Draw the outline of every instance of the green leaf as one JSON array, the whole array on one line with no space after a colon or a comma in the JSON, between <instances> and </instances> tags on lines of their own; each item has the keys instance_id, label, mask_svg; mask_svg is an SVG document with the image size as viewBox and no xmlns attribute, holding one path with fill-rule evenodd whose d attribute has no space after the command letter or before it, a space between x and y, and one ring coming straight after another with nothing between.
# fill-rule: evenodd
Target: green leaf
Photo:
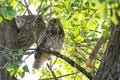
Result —
<instances>
[{"instance_id":1,"label":"green leaf","mask_svg":"<svg viewBox=\"0 0 120 80\"><path fill-rule=\"evenodd\" d=\"M2 21L2 17L0 15L0 24Z\"/></svg>"},{"instance_id":2,"label":"green leaf","mask_svg":"<svg viewBox=\"0 0 120 80\"><path fill-rule=\"evenodd\" d=\"M103 23L102 25L102 29L108 29L109 25L107 23Z\"/></svg>"},{"instance_id":3,"label":"green leaf","mask_svg":"<svg viewBox=\"0 0 120 80\"><path fill-rule=\"evenodd\" d=\"M17 4L18 3L14 0L13 0L10 5L11 6L14 8Z\"/></svg>"},{"instance_id":4,"label":"green leaf","mask_svg":"<svg viewBox=\"0 0 120 80\"><path fill-rule=\"evenodd\" d=\"M79 35L79 27L74 27L74 31L73 32L75 36Z\"/></svg>"},{"instance_id":5,"label":"green leaf","mask_svg":"<svg viewBox=\"0 0 120 80\"><path fill-rule=\"evenodd\" d=\"M76 43L80 43L85 40L84 39L83 37L79 35L80 36L76 36L78 37L74 39Z\"/></svg>"},{"instance_id":6,"label":"green leaf","mask_svg":"<svg viewBox=\"0 0 120 80\"><path fill-rule=\"evenodd\" d=\"M115 15L111 17L112 22L116 25L118 24L118 20L117 20Z\"/></svg>"},{"instance_id":7,"label":"green leaf","mask_svg":"<svg viewBox=\"0 0 120 80\"><path fill-rule=\"evenodd\" d=\"M94 7L96 5L94 1L93 3L90 4Z\"/></svg>"},{"instance_id":8,"label":"green leaf","mask_svg":"<svg viewBox=\"0 0 120 80\"><path fill-rule=\"evenodd\" d=\"M24 72L20 70L18 70L18 72L19 76L23 78L25 76L25 72Z\"/></svg>"},{"instance_id":9,"label":"green leaf","mask_svg":"<svg viewBox=\"0 0 120 80\"><path fill-rule=\"evenodd\" d=\"M1 4L6 0L0 0L0 4Z\"/></svg>"},{"instance_id":10,"label":"green leaf","mask_svg":"<svg viewBox=\"0 0 120 80\"><path fill-rule=\"evenodd\" d=\"M89 32L90 31L89 27L87 27L83 30L86 32Z\"/></svg>"},{"instance_id":11,"label":"green leaf","mask_svg":"<svg viewBox=\"0 0 120 80\"><path fill-rule=\"evenodd\" d=\"M21 60L17 61L16 62L15 60L14 65L18 66L22 64L24 62Z\"/></svg>"},{"instance_id":12,"label":"green leaf","mask_svg":"<svg viewBox=\"0 0 120 80\"><path fill-rule=\"evenodd\" d=\"M21 55L23 55L23 50L21 48L18 52L19 57Z\"/></svg>"},{"instance_id":13,"label":"green leaf","mask_svg":"<svg viewBox=\"0 0 120 80\"><path fill-rule=\"evenodd\" d=\"M8 71L9 71L11 76L16 74L18 69L18 66L15 66L11 64L9 64L9 66L8 64L6 68L7 70Z\"/></svg>"},{"instance_id":14,"label":"green leaf","mask_svg":"<svg viewBox=\"0 0 120 80\"><path fill-rule=\"evenodd\" d=\"M25 65L25 67L24 65L22 69L26 72L29 72L29 69L27 65Z\"/></svg>"},{"instance_id":15,"label":"green leaf","mask_svg":"<svg viewBox=\"0 0 120 80\"><path fill-rule=\"evenodd\" d=\"M66 3L66 7L67 9L71 7L71 3L70 0L67 0Z\"/></svg>"},{"instance_id":16,"label":"green leaf","mask_svg":"<svg viewBox=\"0 0 120 80\"><path fill-rule=\"evenodd\" d=\"M89 5L89 2L85 2L85 4L88 8Z\"/></svg>"},{"instance_id":17,"label":"green leaf","mask_svg":"<svg viewBox=\"0 0 120 80\"><path fill-rule=\"evenodd\" d=\"M109 33L107 30L103 29L102 32L102 34L104 37L108 35Z\"/></svg>"},{"instance_id":18,"label":"green leaf","mask_svg":"<svg viewBox=\"0 0 120 80\"><path fill-rule=\"evenodd\" d=\"M57 69L55 73L57 74L55 75L62 75L62 70L58 69Z\"/></svg>"},{"instance_id":19,"label":"green leaf","mask_svg":"<svg viewBox=\"0 0 120 80\"><path fill-rule=\"evenodd\" d=\"M2 10L0 11L5 18L9 20L10 20L15 17L16 17L16 11L15 11L10 7L5 7L0 9Z\"/></svg>"}]
</instances>

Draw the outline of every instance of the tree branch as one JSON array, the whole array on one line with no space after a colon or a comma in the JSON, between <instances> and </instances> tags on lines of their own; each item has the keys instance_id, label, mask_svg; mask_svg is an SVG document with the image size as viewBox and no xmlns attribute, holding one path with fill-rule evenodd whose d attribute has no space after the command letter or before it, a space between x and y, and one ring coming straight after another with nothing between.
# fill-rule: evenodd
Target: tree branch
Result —
<instances>
[{"instance_id":1,"label":"tree branch","mask_svg":"<svg viewBox=\"0 0 120 80\"><path fill-rule=\"evenodd\" d=\"M94 61L95 57L97 54L102 45L105 40L107 40L107 36L105 37L102 36L97 42L90 55L89 60L87 60L86 65L86 67L92 68L94 64Z\"/></svg>"},{"instance_id":2,"label":"tree branch","mask_svg":"<svg viewBox=\"0 0 120 80\"><path fill-rule=\"evenodd\" d=\"M27 5L27 2L24 0L26 5L24 5L21 1L15 0L24 7L25 7L29 14L32 15L32 13L29 9Z\"/></svg>"},{"instance_id":3,"label":"tree branch","mask_svg":"<svg viewBox=\"0 0 120 80\"><path fill-rule=\"evenodd\" d=\"M86 76L90 79L88 80L92 80L92 78L93 78L91 74L87 72L84 68L80 66L72 60L67 57L63 55L58 52L54 51L51 51L53 54L54 55L64 60L71 65L71 66L76 68Z\"/></svg>"},{"instance_id":4,"label":"tree branch","mask_svg":"<svg viewBox=\"0 0 120 80\"><path fill-rule=\"evenodd\" d=\"M51 68L51 67L48 63L47 66L49 69L52 75L55 80L58 80L56 76Z\"/></svg>"},{"instance_id":5,"label":"tree branch","mask_svg":"<svg viewBox=\"0 0 120 80\"><path fill-rule=\"evenodd\" d=\"M76 68L86 76L90 79L88 80L92 80L92 78L93 78L91 74L87 72L84 68L80 66L72 60L67 57L63 55L58 52L54 51L51 51L51 53L54 53L52 54L60 58L65 61L73 67L75 67ZM31 52L31 54L34 54L34 52Z\"/></svg>"},{"instance_id":6,"label":"tree branch","mask_svg":"<svg viewBox=\"0 0 120 80\"><path fill-rule=\"evenodd\" d=\"M56 77L59 78L60 78L73 75L80 73L81 72L76 71L78 72L75 72L73 73L60 76ZM39 79L42 80L50 80L55 78L45 78L43 79Z\"/></svg>"}]
</instances>

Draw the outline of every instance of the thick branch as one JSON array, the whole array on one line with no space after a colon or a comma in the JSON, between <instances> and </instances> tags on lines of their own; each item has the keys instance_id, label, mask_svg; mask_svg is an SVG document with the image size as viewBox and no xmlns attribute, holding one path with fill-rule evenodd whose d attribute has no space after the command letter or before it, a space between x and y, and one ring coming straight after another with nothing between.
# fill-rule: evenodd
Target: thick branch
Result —
<instances>
[{"instance_id":1,"label":"thick branch","mask_svg":"<svg viewBox=\"0 0 120 80\"><path fill-rule=\"evenodd\" d=\"M76 63L74 61L63 55L58 52L54 51L52 51L53 55L54 55L64 60L72 66L76 68L80 71L86 76L90 79L88 80L92 80L92 75L89 73L83 68Z\"/></svg>"},{"instance_id":2,"label":"thick branch","mask_svg":"<svg viewBox=\"0 0 120 80\"><path fill-rule=\"evenodd\" d=\"M91 74L87 72L84 68L80 66L72 60L67 57L63 55L58 52L54 51L51 51L53 54L54 55L60 58L70 64L71 66L76 68L86 76L90 79L88 80L92 80L92 78L93 78ZM34 52L30 53L32 54L34 54ZM25 53L28 54L29 54L29 53Z\"/></svg>"}]
</instances>

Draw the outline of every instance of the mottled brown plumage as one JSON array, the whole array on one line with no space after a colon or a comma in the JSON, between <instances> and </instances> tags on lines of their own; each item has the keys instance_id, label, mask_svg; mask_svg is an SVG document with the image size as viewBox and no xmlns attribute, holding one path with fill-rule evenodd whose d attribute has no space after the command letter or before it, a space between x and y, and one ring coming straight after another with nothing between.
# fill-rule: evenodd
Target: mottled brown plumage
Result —
<instances>
[{"instance_id":1,"label":"mottled brown plumage","mask_svg":"<svg viewBox=\"0 0 120 80\"><path fill-rule=\"evenodd\" d=\"M39 69L41 66L45 61L50 59L52 54L51 51L55 51L60 52L64 41L64 33L61 22L60 21L58 18L54 18L52 19L48 22L47 27L43 34L39 39L38 46L36 50L35 59L36 59L34 64L34 68Z\"/></svg>"},{"instance_id":2,"label":"mottled brown plumage","mask_svg":"<svg viewBox=\"0 0 120 80\"><path fill-rule=\"evenodd\" d=\"M45 29L45 23L44 23L42 18L40 17L39 16L35 22L34 21L36 16L32 15L30 16L26 16L18 17L16 20L17 26L19 30L18 33L18 40L20 44L20 48L22 48L24 50L28 49L32 44L38 41L39 37L40 35L41 37L41 35Z\"/></svg>"}]
</instances>

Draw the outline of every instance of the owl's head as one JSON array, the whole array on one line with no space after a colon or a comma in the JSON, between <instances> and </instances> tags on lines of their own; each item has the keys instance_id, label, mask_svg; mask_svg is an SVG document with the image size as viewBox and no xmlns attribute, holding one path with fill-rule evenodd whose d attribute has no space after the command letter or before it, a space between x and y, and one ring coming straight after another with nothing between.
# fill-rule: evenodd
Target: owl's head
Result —
<instances>
[{"instance_id":1,"label":"owl's head","mask_svg":"<svg viewBox=\"0 0 120 80\"><path fill-rule=\"evenodd\" d=\"M61 23L59 18L51 18L53 19L49 20L48 25L49 29L50 27L54 29L54 28L58 28L62 27L62 23Z\"/></svg>"}]
</instances>

